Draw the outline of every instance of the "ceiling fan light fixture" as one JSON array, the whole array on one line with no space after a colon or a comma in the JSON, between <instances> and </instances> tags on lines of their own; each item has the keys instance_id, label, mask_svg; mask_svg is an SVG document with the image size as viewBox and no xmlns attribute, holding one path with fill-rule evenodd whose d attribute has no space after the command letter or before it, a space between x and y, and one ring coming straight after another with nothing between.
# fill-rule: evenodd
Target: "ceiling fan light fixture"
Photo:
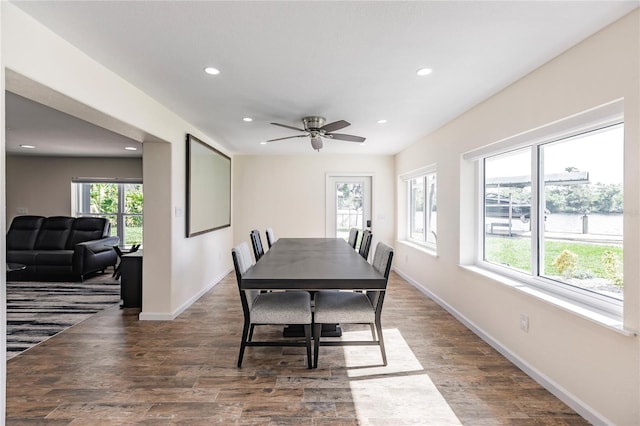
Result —
<instances>
[{"instance_id":1,"label":"ceiling fan light fixture","mask_svg":"<svg viewBox=\"0 0 640 426\"><path fill-rule=\"evenodd\" d=\"M322 138L319 136L312 136L310 139L312 148L318 151L323 147L323 145Z\"/></svg>"}]
</instances>

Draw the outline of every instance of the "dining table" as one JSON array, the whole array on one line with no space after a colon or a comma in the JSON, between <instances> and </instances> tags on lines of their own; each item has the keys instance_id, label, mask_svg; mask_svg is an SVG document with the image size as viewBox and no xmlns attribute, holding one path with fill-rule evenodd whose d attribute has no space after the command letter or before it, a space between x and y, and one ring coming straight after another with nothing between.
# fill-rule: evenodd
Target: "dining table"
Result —
<instances>
[{"instance_id":1,"label":"dining table","mask_svg":"<svg viewBox=\"0 0 640 426\"><path fill-rule=\"evenodd\" d=\"M241 280L240 286L242 290L254 289L267 291L272 290L303 290L312 292L323 290L358 290L385 291L386 279L342 238L279 238L258 262L246 271ZM339 326L334 328L323 328L322 336L340 336ZM295 335L299 332L287 329L284 336Z\"/></svg>"},{"instance_id":2,"label":"dining table","mask_svg":"<svg viewBox=\"0 0 640 426\"><path fill-rule=\"evenodd\" d=\"M279 238L258 262L254 265L243 275L240 287L244 290L254 289L263 290L306 290L310 291L327 290L371 290L384 291L387 282L383 276L343 239L339 238Z\"/></svg>"}]
</instances>

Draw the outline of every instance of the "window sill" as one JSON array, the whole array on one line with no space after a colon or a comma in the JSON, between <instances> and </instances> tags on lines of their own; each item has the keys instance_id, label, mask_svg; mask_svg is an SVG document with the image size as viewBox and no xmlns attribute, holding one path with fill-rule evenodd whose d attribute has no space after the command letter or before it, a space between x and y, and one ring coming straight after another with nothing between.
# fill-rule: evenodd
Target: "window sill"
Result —
<instances>
[{"instance_id":1,"label":"window sill","mask_svg":"<svg viewBox=\"0 0 640 426\"><path fill-rule=\"evenodd\" d=\"M397 240L397 243L399 243L433 257L438 257L437 251L433 248L420 244L412 242L408 240Z\"/></svg>"},{"instance_id":2,"label":"window sill","mask_svg":"<svg viewBox=\"0 0 640 426\"><path fill-rule=\"evenodd\" d=\"M488 270L474 265L459 265L464 269L483 276L513 288L518 291L525 293L554 306L558 308L571 313L626 336L638 336L637 331L625 329L621 319L599 312L593 308L553 295L519 281Z\"/></svg>"}]
</instances>

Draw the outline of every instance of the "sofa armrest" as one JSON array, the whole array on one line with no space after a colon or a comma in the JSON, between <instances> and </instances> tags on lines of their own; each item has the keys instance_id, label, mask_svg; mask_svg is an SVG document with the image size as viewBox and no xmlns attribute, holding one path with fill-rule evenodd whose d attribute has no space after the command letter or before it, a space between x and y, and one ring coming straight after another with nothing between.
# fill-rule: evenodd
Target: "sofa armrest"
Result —
<instances>
[{"instance_id":1,"label":"sofa armrest","mask_svg":"<svg viewBox=\"0 0 640 426\"><path fill-rule=\"evenodd\" d=\"M115 236L110 236L112 237L108 237L96 240L87 241L79 243L74 246L74 252L88 250L94 253L97 253L110 250L113 250L113 247L119 244L119 237Z\"/></svg>"},{"instance_id":2,"label":"sofa armrest","mask_svg":"<svg viewBox=\"0 0 640 426\"><path fill-rule=\"evenodd\" d=\"M117 262L117 255L113 247L119 244L119 237L108 237L100 239L88 241L76 244L74 247L73 262L73 272L81 277L89 273L105 269L109 266L114 266Z\"/></svg>"}]
</instances>

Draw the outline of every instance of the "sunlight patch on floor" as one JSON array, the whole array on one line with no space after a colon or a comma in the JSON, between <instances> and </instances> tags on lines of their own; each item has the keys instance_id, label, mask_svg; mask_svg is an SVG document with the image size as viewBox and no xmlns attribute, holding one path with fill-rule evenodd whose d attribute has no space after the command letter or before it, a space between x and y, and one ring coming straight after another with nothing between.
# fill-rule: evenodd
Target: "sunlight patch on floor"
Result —
<instances>
[{"instance_id":1,"label":"sunlight patch on floor","mask_svg":"<svg viewBox=\"0 0 640 426\"><path fill-rule=\"evenodd\" d=\"M348 373L353 402L360 424L378 423L386 418L391 418L404 424L461 425L461 423L413 353L398 329L383 329L388 362L388 366L383 366L379 349L373 346L344 346L345 363ZM365 340L371 338L370 330L364 331L344 331L342 340Z\"/></svg>"}]
</instances>

